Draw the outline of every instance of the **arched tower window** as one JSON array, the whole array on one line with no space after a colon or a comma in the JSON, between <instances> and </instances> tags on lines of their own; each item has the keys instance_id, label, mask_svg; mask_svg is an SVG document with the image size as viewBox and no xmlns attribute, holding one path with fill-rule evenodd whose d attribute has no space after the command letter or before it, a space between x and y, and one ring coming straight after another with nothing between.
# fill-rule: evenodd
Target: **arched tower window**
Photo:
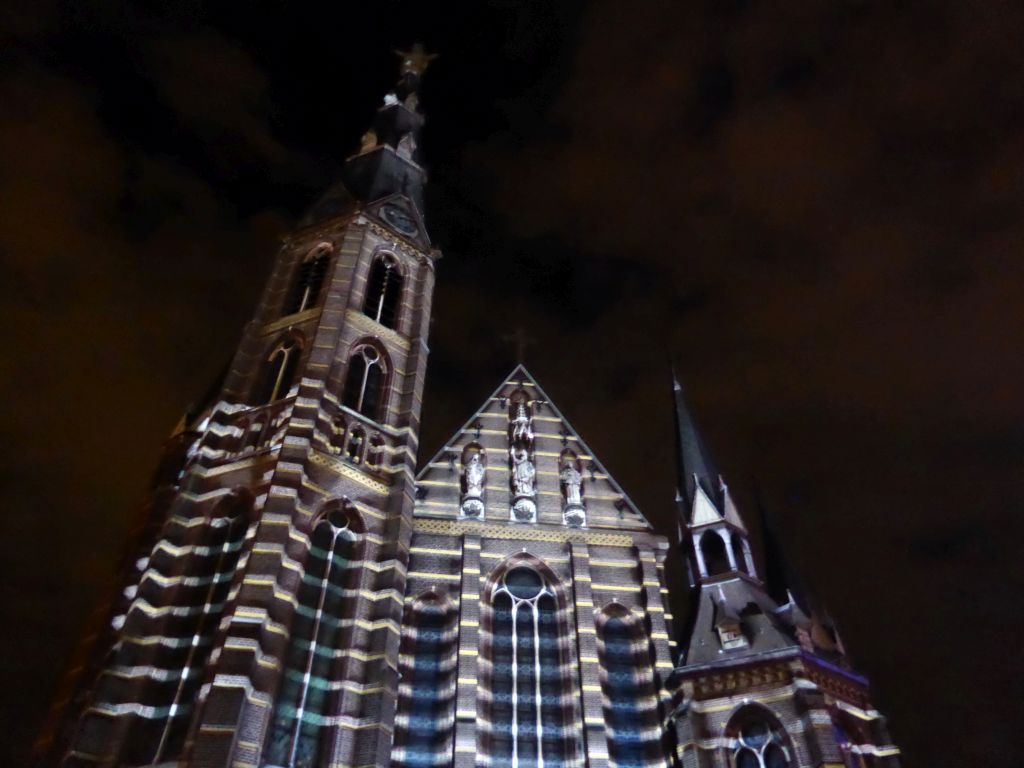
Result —
<instances>
[{"instance_id":1,"label":"arched tower window","mask_svg":"<svg viewBox=\"0 0 1024 768\"><path fill-rule=\"evenodd\" d=\"M263 381L259 401L263 403L269 403L287 396L294 382L302 350L301 340L293 335L275 346L264 362Z\"/></svg>"},{"instance_id":2,"label":"arched tower window","mask_svg":"<svg viewBox=\"0 0 1024 768\"><path fill-rule=\"evenodd\" d=\"M401 681L399 685L393 756L393 765L411 768L428 768L442 764L446 753L450 754L450 734L453 722L452 712L455 695L455 674L457 666L457 611L453 603L446 597L430 592L416 599L410 607L403 630L400 653Z\"/></svg>"},{"instance_id":3,"label":"arched tower window","mask_svg":"<svg viewBox=\"0 0 1024 768\"><path fill-rule=\"evenodd\" d=\"M730 568L729 560L724 541L720 533L715 530L707 530L700 537L700 548L705 567L706 575L712 576L728 572Z\"/></svg>"},{"instance_id":4,"label":"arched tower window","mask_svg":"<svg viewBox=\"0 0 1024 768\"><path fill-rule=\"evenodd\" d=\"M383 421L382 415L387 368L387 361L383 352L371 344L362 344L355 347L350 356L342 401L344 405L375 421Z\"/></svg>"},{"instance_id":5,"label":"arched tower window","mask_svg":"<svg viewBox=\"0 0 1024 768\"><path fill-rule=\"evenodd\" d=\"M285 307L284 315L294 314L315 306L320 297L330 259L331 250L329 245L322 244L306 255L297 270Z\"/></svg>"},{"instance_id":6,"label":"arched tower window","mask_svg":"<svg viewBox=\"0 0 1024 768\"><path fill-rule=\"evenodd\" d=\"M355 511L347 505L333 502L314 526L291 629L290 641L265 752L264 766L286 766L293 768L319 765L323 734L331 728L326 723L335 681L332 667L337 649L342 647L342 627L349 610L346 594L353 586L358 573L359 521Z\"/></svg>"},{"instance_id":7,"label":"arched tower window","mask_svg":"<svg viewBox=\"0 0 1024 768\"><path fill-rule=\"evenodd\" d=\"M488 755L488 765L511 765L520 768L564 766L574 760L577 739L571 664L568 655L568 621L564 593L551 574L527 559L516 559L494 577L489 587L481 624L481 647L486 655L481 682L480 753Z\"/></svg>"},{"instance_id":8,"label":"arched tower window","mask_svg":"<svg viewBox=\"0 0 1024 768\"><path fill-rule=\"evenodd\" d=\"M402 296L403 279L396 260L389 254L382 254L375 259L370 269L364 306L364 313L379 323L389 328L396 328L397 324Z\"/></svg>"},{"instance_id":9,"label":"arched tower window","mask_svg":"<svg viewBox=\"0 0 1024 768\"><path fill-rule=\"evenodd\" d=\"M614 603L604 609L598 619L598 648L601 661L601 678L604 697L605 718L611 763L618 768L643 768L647 766L664 764L664 755L661 747L656 684L649 649L649 644L641 622L624 606Z\"/></svg>"},{"instance_id":10,"label":"arched tower window","mask_svg":"<svg viewBox=\"0 0 1024 768\"><path fill-rule=\"evenodd\" d=\"M792 764L792 751L784 729L777 719L764 707L756 705L749 705L740 709L730 720L726 730L728 741L732 768L789 768Z\"/></svg>"}]
</instances>

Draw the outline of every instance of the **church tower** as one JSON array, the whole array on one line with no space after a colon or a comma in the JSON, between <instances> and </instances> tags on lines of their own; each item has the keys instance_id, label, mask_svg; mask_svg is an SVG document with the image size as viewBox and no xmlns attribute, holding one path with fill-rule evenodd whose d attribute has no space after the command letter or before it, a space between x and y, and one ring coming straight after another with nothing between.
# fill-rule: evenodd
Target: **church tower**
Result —
<instances>
[{"instance_id":1,"label":"church tower","mask_svg":"<svg viewBox=\"0 0 1024 768\"><path fill-rule=\"evenodd\" d=\"M417 88L429 58L419 47L402 54L401 77L379 109L358 153L345 162L341 182L326 194L281 247L264 294L217 393L184 419L169 442L140 544L124 575L123 588L75 694L67 701L45 764L66 766L360 766L389 764L398 682L399 643L412 519L418 431L436 258L423 224L423 171L416 147L421 124Z\"/></svg>"},{"instance_id":2,"label":"church tower","mask_svg":"<svg viewBox=\"0 0 1024 768\"><path fill-rule=\"evenodd\" d=\"M898 768L898 756L862 676L852 670L835 628L789 576L776 546L768 554L765 580L754 558L746 524L702 441L675 380L681 551L673 552L523 365L517 366L417 474L419 426L437 252L424 228L418 85L431 57L417 47L401 54L401 74L341 175L281 247L264 293L225 377L181 422L168 442L136 546L125 564L120 592L41 749L43 766L66 768L643 768ZM666 560L683 558L694 599L682 631L670 613Z\"/></svg>"},{"instance_id":3,"label":"church tower","mask_svg":"<svg viewBox=\"0 0 1024 768\"><path fill-rule=\"evenodd\" d=\"M673 391L676 416L682 548L690 578L692 599L689 621L681 636L683 651L675 679L676 691L671 721L674 727L677 756L683 768L789 768L797 766L864 768L898 768L900 751L892 745L883 716L872 705L867 680L852 670L836 629L818 609L812 608L784 562L773 529L765 527L767 568L781 577L771 583L762 578L752 556L747 528L725 483L717 473L685 401L680 383L673 377Z\"/></svg>"}]
</instances>

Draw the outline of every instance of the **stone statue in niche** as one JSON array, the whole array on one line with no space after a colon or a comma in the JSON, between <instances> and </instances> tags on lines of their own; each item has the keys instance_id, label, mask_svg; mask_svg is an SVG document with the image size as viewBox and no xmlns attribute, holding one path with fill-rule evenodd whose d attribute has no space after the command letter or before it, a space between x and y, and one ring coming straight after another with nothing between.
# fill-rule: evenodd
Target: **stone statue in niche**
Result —
<instances>
[{"instance_id":1,"label":"stone statue in niche","mask_svg":"<svg viewBox=\"0 0 1024 768\"><path fill-rule=\"evenodd\" d=\"M524 403L517 403L515 416L512 421L512 442L522 444L531 443L534 437L532 430L532 425Z\"/></svg>"},{"instance_id":2,"label":"stone statue in niche","mask_svg":"<svg viewBox=\"0 0 1024 768\"><path fill-rule=\"evenodd\" d=\"M485 475L485 469L479 453L473 451L465 468L466 496L480 497L482 493Z\"/></svg>"},{"instance_id":3,"label":"stone statue in niche","mask_svg":"<svg viewBox=\"0 0 1024 768\"><path fill-rule=\"evenodd\" d=\"M478 449L469 448L463 456L463 472L464 492L461 505L462 514L466 517L475 518L482 518L484 513L483 493L486 473L483 453Z\"/></svg>"},{"instance_id":4,"label":"stone statue in niche","mask_svg":"<svg viewBox=\"0 0 1024 768\"><path fill-rule=\"evenodd\" d=\"M513 463L512 479L515 496L533 496L535 492L534 486L535 474L535 468L526 450L522 448L513 448L511 451Z\"/></svg>"},{"instance_id":5,"label":"stone statue in niche","mask_svg":"<svg viewBox=\"0 0 1024 768\"><path fill-rule=\"evenodd\" d=\"M582 480L582 475L571 462L565 462L560 473L560 477L565 489L566 506L582 506L581 490Z\"/></svg>"}]
</instances>

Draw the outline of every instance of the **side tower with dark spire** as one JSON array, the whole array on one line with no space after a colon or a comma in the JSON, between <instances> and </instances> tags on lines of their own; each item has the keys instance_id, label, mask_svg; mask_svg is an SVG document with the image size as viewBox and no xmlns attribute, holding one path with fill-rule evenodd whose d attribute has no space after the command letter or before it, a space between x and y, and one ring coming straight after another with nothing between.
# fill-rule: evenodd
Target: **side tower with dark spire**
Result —
<instances>
[{"instance_id":1,"label":"side tower with dark spire","mask_svg":"<svg viewBox=\"0 0 1024 768\"><path fill-rule=\"evenodd\" d=\"M781 768L800 766L897 767L900 751L891 744L883 716L872 705L867 680L851 669L835 629L817 610L810 610L794 581L766 585L754 563L746 527L699 434L677 378L672 377L677 432L681 544L691 579L692 599L689 619L681 638L682 655L676 673L677 690L672 720L676 736L676 751L683 768ZM788 573L777 546L769 546L770 572ZM770 544L778 545L773 530L764 531Z\"/></svg>"},{"instance_id":2,"label":"side tower with dark spire","mask_svg":"<svg viewBox=\"0 0 1024 768\"><path fill-rule=\"evenodd\" d=\"M398 686L399 639L412 520L415 463L436 253L423 226L424 175L415 146L423 119L416 104L418 83L429 59L419 47L402 54L401 77L380 108L359 152L345 162L341 183L329 191L282 246L267 287L217 394L185 418L171 438L137 550L126 568L120 594L54 733L44 764L68 766L358 766L388 764Z\"/></svg>"}]
</instances>

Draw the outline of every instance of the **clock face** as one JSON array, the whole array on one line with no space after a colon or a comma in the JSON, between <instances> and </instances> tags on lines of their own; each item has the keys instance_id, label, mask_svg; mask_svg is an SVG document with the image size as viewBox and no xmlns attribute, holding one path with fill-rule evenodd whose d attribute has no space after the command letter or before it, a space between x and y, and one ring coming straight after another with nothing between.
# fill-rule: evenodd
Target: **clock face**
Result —
<instances>
[{"instance_id":1,"label":"clock face","mask_svg":"<svg viewBox=\"0 0 1024 768\"><path fill-rule=\"evenodd\" d=\"M387 204L381 207L380 212L381 217L391 226L400 233L408 236L414 235L418 233L418 228L416 222L412 216L402 208L392 204Z\"/></svg>"}]
</instances>

